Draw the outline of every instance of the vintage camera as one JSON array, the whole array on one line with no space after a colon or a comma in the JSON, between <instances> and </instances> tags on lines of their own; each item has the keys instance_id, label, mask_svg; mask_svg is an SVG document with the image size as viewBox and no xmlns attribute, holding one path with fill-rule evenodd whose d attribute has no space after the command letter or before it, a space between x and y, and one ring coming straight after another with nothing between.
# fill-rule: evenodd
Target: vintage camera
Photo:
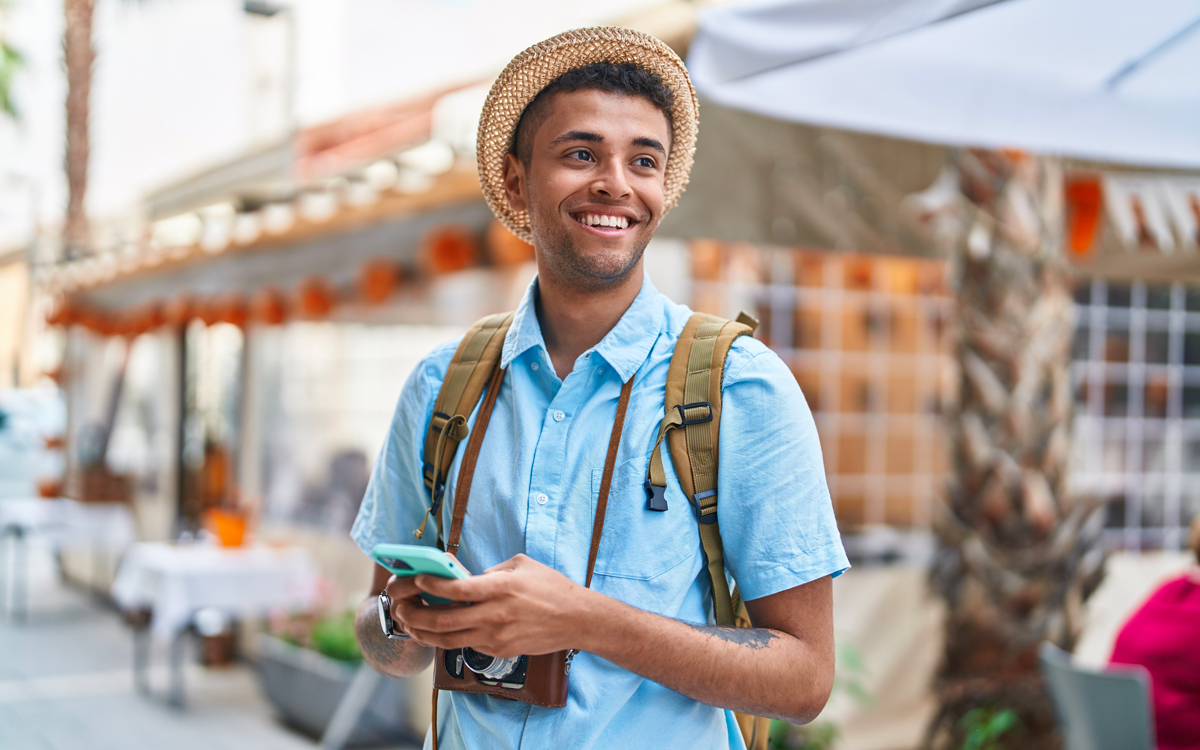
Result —
<instances>
[{"instance_id":1,"label":"vintage camera","mask_svg":"<svg viewBox=\"0 0 1200 750\"><path fill-rule=\"evenodd\" d=\"M435 687L440 690L481 693L504 699L514 700L546 707L561 707L566 705L569 673L573 652L561 651L542 655L506 657L495 657L470 648L448 650L437 649L435 657Z\"/></svg>"},{"instance_id":2,"label":"vintage camera","mask_svg":"<svg viewBox=\"0 0 1200 750\"><path fill-rule=\"evenodd\" d=\"M461 679L466 676L464 669L473 673L480 684L500 687L512 690L524 688L526 680L529 660L527 656L508 657L504 658L491 656L470 648L463 648L445 651L444 662L447 672L453 677Z\"/></svg>"}]
</instances>

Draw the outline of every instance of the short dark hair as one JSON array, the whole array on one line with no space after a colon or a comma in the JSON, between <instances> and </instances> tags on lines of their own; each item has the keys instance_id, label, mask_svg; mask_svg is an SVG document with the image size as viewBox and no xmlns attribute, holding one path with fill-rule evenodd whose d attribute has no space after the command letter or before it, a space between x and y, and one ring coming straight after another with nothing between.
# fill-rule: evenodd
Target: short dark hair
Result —
<instances>
[{"instance_id":1,"label":"short dark hair","mask_svg":"<svg viewBox=\"0 0 1200 750\"><path fill-rule=\"evenodd\" d=\"M672 109L674 104L674 94L659 75L634 63L624 63L596 62L565 73L547 84L524 109L515 129L512 153L528 166L531 156L533 136L546 114L546 107L555 94L593 89L613 93L642 97L660 109L666 117L669 131L673 131Z\"/></svg>"}]
</instances>

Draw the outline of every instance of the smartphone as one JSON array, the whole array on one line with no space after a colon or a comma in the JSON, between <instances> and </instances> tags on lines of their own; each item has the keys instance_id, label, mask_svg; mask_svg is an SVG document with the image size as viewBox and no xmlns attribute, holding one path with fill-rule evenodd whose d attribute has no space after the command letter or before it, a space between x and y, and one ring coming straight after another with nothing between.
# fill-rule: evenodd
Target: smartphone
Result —
<instances>
[{"instance_id":1,"label":"smartphone","mask_svg":"<svg viewBox=\"0 0 1200 750\"><path fill-rule=\"evenodd\" d=\"M399 577L427 574L450 578L463 579L470 577L470 573L463 568L461 564L448 554L435 548L421 545L397 544L380 543L372 547L372 556L376 562L393 574ZM430 604L448 604L449 600L423 593L420 597Z\"/></svg>"}]
</instances>

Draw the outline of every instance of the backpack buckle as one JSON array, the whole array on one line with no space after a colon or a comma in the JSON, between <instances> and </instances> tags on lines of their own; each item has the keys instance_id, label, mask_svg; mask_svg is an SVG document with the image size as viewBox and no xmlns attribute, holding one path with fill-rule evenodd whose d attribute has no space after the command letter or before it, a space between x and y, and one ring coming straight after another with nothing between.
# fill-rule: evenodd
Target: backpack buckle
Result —
<instances>
[{"instance_id":1,"label":"backpack buckle","mask_svg":"<svg viewBox=\"0 0 1200 750\"><path fill-rule=\"evenodd\" d=\"M698 515L699 522L703 524L712 524L717 522L717 491L713 489L700 493L696 493L693 497Z\"/></svg>"},{"instance_id":2,"label":"backpack buckle","mask_svg":"<svg viewBox=\"0 0 1200 750\"><path fill-rule=\"evenodd\" d=\"M668 510L665 494L666 488L653 485L648 477L643 485L648 497L647 504L647 510L663 512Z\"/></svg>"},{"instance_id":3,"label":"backpack buckle","mask_svg":"<svg viewBox=\"0 0 1200 750\"><path fill-rule=\"evenodd\" d=\"M680 426L685 426L705 423L713 421L713 414L711 402L706 401L700 401L687 404L677 405L673 407L679 411L681 421ZM702 407L707 407L707 415L691 419L687 418L687 410Z\"/></svg>"}]
</instances>

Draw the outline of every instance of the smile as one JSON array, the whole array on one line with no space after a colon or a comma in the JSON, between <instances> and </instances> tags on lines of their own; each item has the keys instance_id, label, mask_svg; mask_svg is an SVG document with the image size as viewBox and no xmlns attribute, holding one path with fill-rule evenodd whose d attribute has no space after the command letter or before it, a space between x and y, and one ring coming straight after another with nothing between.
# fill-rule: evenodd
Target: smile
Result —
<instances>
[{"instance_id":1,"label":"smile","mask_svg":"<svg viewBox=\"0 0 1200 750\"><path fill-rule=\"evenodd\" d=\"M586 213L579 213L572 216L578 223L593 230L607 234L616 233L626 229L632 224L636 222L625 216L610 214Z\"/></svg>"}]
</instances>

